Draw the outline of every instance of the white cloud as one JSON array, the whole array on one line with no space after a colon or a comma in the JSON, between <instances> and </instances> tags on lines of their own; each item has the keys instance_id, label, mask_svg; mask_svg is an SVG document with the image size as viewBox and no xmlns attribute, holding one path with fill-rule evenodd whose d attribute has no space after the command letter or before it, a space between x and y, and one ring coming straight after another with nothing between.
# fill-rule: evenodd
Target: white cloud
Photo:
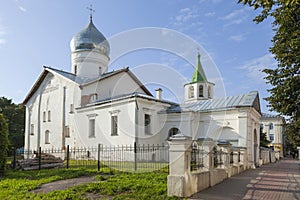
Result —
<instances>
[{"instance_id":1,"label":"white cloud","mask_svg":"<svg viewBox=\"0 0 300 200\"><path fill-rule=\"evenodd\" d=\"M260 57L246 61L244 65L239 68L246 71L245 73L253 82L254 83L265 83L264 76L265 78L265 74L261 71L264 69L269 68L274 68L277 66L277 62L274 58L274 56L270 53Z\"/></svg>"},{"instance_id":2,"label":"white cloud","mask_svg":"<svg viewBox=\"0 0 300 200\"><path fill-rule=\"evenodd\" d=\"M210 3L216 4L221 2L224 0L199 0L199 2L200 4L205 2Z\"/></svg>"},{"instance_id":3,"label":"white cloud","mask_svg":"<svg viewBox=\"0 0 300 200\"><path fill-rule=\"evenodd\" d=\"M240 15L244 13L244 10L242 9L238 9L240 10L236 10L222 17L221 18L221 19L226 20L231 20L238 17Z\"/></svg>"},{"instance_id":4,"label":"white cloud","mask_svg":"<svg viewBox=\"0 0 300 200\"><path fill-rule=\"evenodd\" d=\"M0 45L2 45L6 43L5 39L1 39L0 37Z\"/></svg>"},{"instance_id":5,"label":"white cloud","mask_svg":"<svg viewBox=\"0 0 300 200\"><path fill-rule=\"evenodd\" d=\"M175 17L176 23L184 23L191 19L193 19L199 16L198 15L198 14L191 9L189 8L184 8L179 11L179 15L178 15Z\"/></svg>"},{"instance_id":6,"label":"white cloud","mask_svg":"<svg viewBox=\"0 0 300 200\"><path fill-rule=\"evenodd\" d=\"M237 42L240 42L244 40L245 38L245 34L236 34L238 35L233 35L229 37L229 41L230 40Z\"/></svg>"},{"instance_id":7,"label":"white cloud","mask_svg":"<svg viewBox=\"0 0 300 200\"><path fill-rule=\"evenodd\" d=\"M18 6L19 10L23 11L21 12L26 12L28 10L23 7L19 5Z\"/></svg>"},{"instance_id":8,"label":"white cloud","mask_svg":"<svg viewBox=\"0 0 300 200\"><path fill-rule=\"evenodd\" d=\"M26 12L27 10L27 9L20 5L20 4L19 0L15 0L15 3L19 10L23 11L21 12Z\"/></svg>"},{"instance_id":9,"label":"white cloud","mask_svg":"<svg viewBox=\"0 0 300 200\"><path fill-rule=\"evenodd\" d=\"M6 41L3 36L6 34L5 29L0 23L0 46L6 43Z\"/></svg>"},{"instance_id":10,"label":"white cloud","mask_svg":"<svg viewBox=\"0 0 300 200\"><path fill-rule=\"evenodd\" d=\"M240 24L245 20L247 19L247 15L245 13L246 9L243 8L243 9L236 10L220 18L220 19L229 22L224 25L224 26L235 25Z\"/></svg>"},{"instance_id":11,"label":"white cloud","mask_svg":"<svg viewBox=\"0 0 300 200\"><path fill-rule=\"evenodd\" d=\"M215 15L215 12L208 12L203 15L206 17L211 17Z\"/></svg>"}]
</instances>

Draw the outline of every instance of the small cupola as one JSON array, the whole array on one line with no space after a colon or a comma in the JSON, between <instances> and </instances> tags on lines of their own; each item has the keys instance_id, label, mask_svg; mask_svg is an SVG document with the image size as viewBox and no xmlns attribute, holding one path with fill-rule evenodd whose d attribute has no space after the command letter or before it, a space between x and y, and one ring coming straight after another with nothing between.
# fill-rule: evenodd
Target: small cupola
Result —
<instances>
[{"instance_id":1,"label":"small cupola","mask_svg":"<svg viewBox=\"0 0 300 200\"><path fill-rule=\"evenodd\" d=\"M184 89L185 87L185 102L193 102L201 100L205 100L212 99L213 97L213 91L214 83L208 82L205 73L201 64L200 57L201 57L199 53L198 52L196 66L190 83L185 84Z\"/></svg>"}]
</instances>

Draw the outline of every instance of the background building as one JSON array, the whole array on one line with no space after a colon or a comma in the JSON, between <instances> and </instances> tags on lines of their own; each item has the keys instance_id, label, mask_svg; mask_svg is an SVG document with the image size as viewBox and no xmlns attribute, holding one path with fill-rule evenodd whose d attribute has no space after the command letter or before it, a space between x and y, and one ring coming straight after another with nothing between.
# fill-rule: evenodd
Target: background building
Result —
<instances>
[{"instance_id":1,"label":"background building","mask_svg":"<svg viewBox=\"0 0 300 200\"><path fill-rule=\"evenodd\" d=\"M278 115L274 115L263 113L261 118L260 121L261 122L260 126L261 132L266 133L266 135L267 139L271 142L269 146L270 146L270 148L276 151L280 151L280 156L283 157L285 153L284 151L285 141L284 129L283 125L285 124L285 120L284 117Z\"/></svg>"}]
</instances>

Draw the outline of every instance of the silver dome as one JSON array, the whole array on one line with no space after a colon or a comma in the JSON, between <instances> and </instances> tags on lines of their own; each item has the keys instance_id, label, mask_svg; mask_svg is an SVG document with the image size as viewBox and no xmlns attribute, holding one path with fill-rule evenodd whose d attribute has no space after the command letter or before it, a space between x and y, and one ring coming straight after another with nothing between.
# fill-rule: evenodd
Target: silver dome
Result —
<instances>
[{"instance_id":1,"label":"silver dome","mask_svg":"<svg viewBox=\"0 0 300 200\"><path fill-rule=\"evenodd\" d=\"M109 56L110 48L109 44L107 40L100 31L96 28L91 19L89 24L82 30L75 35L72 39L70 45L72 53L73 52L79 50L91 50L95 49L100 51L106 55Z\"/></svg>"}]
</instances>

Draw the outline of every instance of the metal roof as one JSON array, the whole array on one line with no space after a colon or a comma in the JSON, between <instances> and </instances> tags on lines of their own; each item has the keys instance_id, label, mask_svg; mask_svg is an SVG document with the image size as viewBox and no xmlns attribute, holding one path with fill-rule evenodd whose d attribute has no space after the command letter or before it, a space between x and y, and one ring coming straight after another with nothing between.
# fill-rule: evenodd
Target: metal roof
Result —
<instances>
[{"instance_id":1,"label":"metal roof","mask_svg":"<svg viewBox=\"0 0 300 200\"><path fill-rule=\"evenodd\" d=\"M261 119L275 118L282 118L282 116L278 115L270 114L266 113L262 113L262 115Z\"/></svg>"},{"instance_id":2,"label":"metal roof","mask_svg":"<svg viewBox=\"0 0 300 200\"><path fill-rule=\"evenodd\" d=\"M70 44L71 49L72 53L73 51L82 50L91 50L96 49L100 51L101 51L108 56L110 51L110 46L107 40L103 35L95 26L92 21L91 17L90 23L73 37Z\"/></svg>"},{"instance_id":3,"label":"metal roof","mask_svg":"<svg viewBox=\"0 0 300 200\"><path fill-rule=\"evenodd\" d=\"M229 96L221 98L217 98L208 100L201 100L196 102L190 103L185 103L178 106L174 106L164 111L164 112L168 113L187 112L187 111L200 112L212 111L221 110L227 110L239 107L255 107L255 108L259 113L260 111L258 92L257 91L253 91L246 94L239 95L235 96Z\"/></svg>"},{"instance_id":4,"label":"metal roof","mask_svg":"<svg viewBox=\"0 0 300 200\"><path fill-rule=\"evenodd\" d=\"M167 100L161 100L156 98L152 96L150 96L146 94L135 92L133 93L124 94L113 96L114 97L109 97L101 99L98 100L94 102L78 108L76 109L79 109L94 106L100 105L102 104L114 102L126 99L133 98L140 98L152 101L159 102L167 104L174 106L178 106L179 105L175 103Z\"/></svg>"}]
</instances>

